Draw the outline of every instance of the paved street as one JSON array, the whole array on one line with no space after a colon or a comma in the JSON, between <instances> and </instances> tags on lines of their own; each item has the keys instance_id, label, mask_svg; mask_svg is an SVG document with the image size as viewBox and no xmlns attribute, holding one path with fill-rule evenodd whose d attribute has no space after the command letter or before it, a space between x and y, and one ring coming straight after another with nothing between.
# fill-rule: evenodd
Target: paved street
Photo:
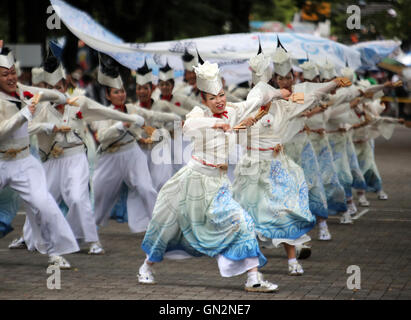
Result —
<instances>
[{"instance_id":1,"label":"paved street","mask_svg":"<svg viewBox=\"0 0 411 320\"><path fill-rule=\"evenodd\" d=\"M51 290L47 288L46 256L24 250L7 250L8 244L21 233L25 215L18 215L14 222L14 231L0 241L0 299L203 299L357 299L411 299L411 129L398 128L390 141L378 140L376 144L377 160L389 200L380 202L373 193L368 195L371 205L370 210L352 225L340 225L336 217L329 218L329 227L334 240L327 242L317 241L317 228L311 231L313 253L309 259L301 261L305 271L303 277L291 277L287 275L287 261L284 249L261 249L270 262L261 270L267 279L279 285L280 289L277 294L257 294L247 293L243 290L244 276L229 278L220 277L216 260L207 257L178 261L166 260L155 267L158 284L153 286L138 285L136 273L145 256L140 246L144 234L133 235L129 232L127 224L120 224L111 219L109 226L102 230L101 239L106 251L105 256L88 256L86 248L82 252L66 256L76 269L61 272L61 290ZM361 271L361 290L351 290L347 289L347 268L351 265L358 265Z\"/></svg>"}]
</instances>

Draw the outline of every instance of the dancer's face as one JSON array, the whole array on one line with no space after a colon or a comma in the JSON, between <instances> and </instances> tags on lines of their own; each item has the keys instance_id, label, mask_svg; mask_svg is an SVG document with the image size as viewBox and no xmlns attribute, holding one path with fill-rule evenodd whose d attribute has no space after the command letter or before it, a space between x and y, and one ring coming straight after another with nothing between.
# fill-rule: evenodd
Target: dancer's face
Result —
<instances>
[{"instance_id":1,"label":"dancer's face","mask_svg":"<svg viewBox=\"0 0 411 320\"><path fill-rule=\"evenodd\" d=\"M113 88L109 88L108 91L110 92L106 92L106 98L114 105L121 106L125 104L127 96L125 91L123 88L119 89Z\"/></svg>"},{"instance_id":2,"label":"dancer's face","mask_svg":"<svg viewBox=\"0 0 411 320\"><path fill-rule=\"evenodd\" d=\"M150 101L152 92L152 88L150 83L146 83L148 84L141 85L137 85L136 91L136 95L137 95L139 101L144 103Z\"/></svg>"},{"instance_id":3,"label":"dancer's face","mask_svg":"<svg viewBox=\"0 0 411 320\"><path fill-rule=\"evenodd\" d=\"M185 71L185 76L184 74L185 79L189 85L194 86L196 83L196 75L194 71Z\"/></svg>"},{"instance_id":4,"label":"dancer's face","mask_svg":"<svg viewBox=\"0 0 411 320\"><path fill-rule=\"evenodd\" d=\"M17 83L18 79L16 71L14 65L9 69L2 67L0 67L0 90L8 94L10 94L17 91Z\"/></svg>"},{"instance_id":5,"label":"dancer's face","mask_svg":"<svg viewBox=\"0 0 411 320\"><path fill-rule=\"evenodd\" d=\"M223 88L217 95L213 95L209 93L204 93L202 96L202 103L208 107L214 114L218 114L224 112L226 105L226 98L225 93Z\"/></svg>"},{"instance_id":6,"label":"dancer's face","mask_svg":"<svg viewBox=\"0 0 411 320\"><path fill-rule=\"evenodd\" d=\"M45 82L41 82L39 83L34 85L33 83L32 86L34 87L43 88L47 88L47 84Z\"/></svg>"},{"instance_id":7,"label":"dancer's face","mask_svg":"<svg viewBox=\"0 0 411 320\"><path fill-rule=\"evenodd\" d=\"M276 75L276 81L280 89L286 89L290 91L292 91L292 87L294 80L294 78L292 72L290 71L286 76Z\"/></svg>"},{"instance_id":8,"label":"dancer's face","mask_svg":"<svg viewBox=\"0 0 411 320\"><path fill-rule=\"evenodd\" d=\"M65 80L63 79L62 79L53 86L47 84L47 88L49 89L53 89L57 90L62 93L65 93L67 90L67 84Z\"/></svg>"},{"instance_id":9,"label":"dancer's face","mask_svg":"<svg viewBox=\"0 0 411 320\"><path fill-rule=\"evenodd\" d=\"M171 80L164 81L160 80L159 83L159 88L161 92L162 96L169 96L173 93L172 92L174 86Z\"/></svg>"}]
</instances>

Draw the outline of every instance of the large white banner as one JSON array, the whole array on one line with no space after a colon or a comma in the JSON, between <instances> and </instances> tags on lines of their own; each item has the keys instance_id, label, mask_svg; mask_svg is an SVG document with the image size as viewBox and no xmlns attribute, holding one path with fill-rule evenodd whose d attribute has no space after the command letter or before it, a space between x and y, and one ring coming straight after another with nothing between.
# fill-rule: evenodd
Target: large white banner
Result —
<instances>
[{"instance_id":1,"label":"large white banner","mask_svg":"<svg viewBox=\"0 0 411 320\"><path fill-rule=\"evenodd\" d=\"M351 46L360 52L361 56L361 62L364 69L375 67L382 59L391 55L396 51L400 51L401 41L391 40L378 40L374 41L370 41L362 42Z\"/></svg>"},{"instance_id":2,"label":"large white banner","mask_svg":"<svg viewBox=\"0 0 411 320\"><path fill-rule=\"evenodd\" d=\"M252 79L248 64L248 59L257 54L259 39L265 54L273 54L277 44L277 35L281 42L290 53L295 61L307 59L307 53L309 58L319 63L323 63L327 59L335 64L338 70L348 62L349 66L355 69L359 68L361 64L360 53L355 49L331 40L307 34L291 33L251 33L229 34L172 41L145 43L127 43L100 25L87 14L69 5L61 0L50 0L57 14L71 32L93 49L106 53L128 68L135 70L143 65L145 58L155 74L168 60L171 67L175 69L177 77L183 75L183 66L181 58L186 47L192 55L198 50L202 58L219 64L222 75L228 84L238 83Z\"/></svg>"}]
</instances>

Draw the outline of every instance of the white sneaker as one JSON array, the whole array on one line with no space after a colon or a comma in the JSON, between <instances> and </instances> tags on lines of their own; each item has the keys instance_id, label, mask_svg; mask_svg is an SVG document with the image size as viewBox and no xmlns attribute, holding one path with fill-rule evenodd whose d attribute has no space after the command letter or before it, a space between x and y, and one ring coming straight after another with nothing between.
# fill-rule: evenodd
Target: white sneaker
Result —
<instances>
[{"instance_id":1,"label":"white sneaker","mask_svg":"<svg viewBox=\"0 0 411 320\"><path fill-rule=\"evenodd\" d=\"M267 293L274 292L278 291L278 285L271 283L267 281L264 281L263 276L259 271L257 274L257 281L253 282L248 278L246 282L244 287L245 291L250 292L260 292Z\"/></svg>"},{"instance_id":2,"label":"white sneaker","mask_svg":"<svg viewBox=\"0 0 411 320\"><path fill-rule=\"evenodd\" d=\"M378 192L378 199L381 200L386 200L388 199L388 195L382 190Z\"/></svg>"},{"instance_id":3,"label":"white sneaker","mask_svg":"<svg viewBox=\"0 0 411 320\"><path fill-rule=\"evenodd\" d=\"M299 263L298 261L294 261L296 262L289 263L288 266L288 274L291 276L299 276L303 274L304 272L303 268L302 267Z\"/></svg>"},{"instance_id":4,"label":"white sneaker","mask_svg":"<svg viewBox=\"0 0 411 320\"><path fill-rule=\"evenodd\" d=\"M340 218L340 224L353 224L353 221L349 212L350 211L345 211L347 212L344 212Z\"/></svg>"},{"instance_id":5,"label":"white sneaker","mask_svg":"<svg viewBox=\"0 0 411 320\"><path fill-rule=\"evenodd\" d=\"M358 201L360 206L365 207L371 206L370 205L370 204L365 195L366 194L363 194L359 196Z\"/></svg>"},{"instance_id":6,"label":"white sneaker","mask_svg":"<svg viewBox=\"0 0 411 320\"><path fill-rule=\"evenodd\" d=\"M101 255L105 254L105 252L100 242L93 242L90 247L88 254L93 255Z\"/></svg>"},{"instance_id":7,"label":"white sneaker","mask_svg":"<svg viewBox=\"0 0 411 320\"><path fill-rule=\"evenodd\" d=\"M21 238L15 239L9 244L8 248L11 249L27 249L27 247L23 238L24 237L19 237Z\"/></svg>"},{"instance_id":8,"label":"white sneaker","mask_svg":"<svg viewBox=\"0 0 411 320\"><path fill-rule=\"evenodd\" d=\"M144 284L150 284L148 285L156 284L156 282L154 278L154 272L152 268L147 264L144 262L142 266L141 266L139 270L138 279L139 283Z\"/></svg>"},{"instance_id":9,"label":"white sneaker","mask_svg":"<svg viewBox=\"0 0 411 320\"><path fill-rule=\"evenodd\" d=\"M53 256L49 256L49 262L48 260L49 265L55 265L59 266L60 269L65 270L71 269L71 265L70 264L64 257L55 255Z\"/></svg>"},{"instance_id":10,"label":"white sneaker","mask_svg":"<svg viewBox=\"0 0 411 320\"><path fill-rule=\"evenodd\" d=\"M319 229L319 233L318 240L324 241L328 241L332 239L331 235L328 229L328 226L324 226L326 227L320 227Z\"/></svg>"},{"instance_id":11,"label":"white sneaker","mask_svg":"<svg viewBox=\"0 0 411 320\"><path fill-rule=\"evenodd\" d=\"M311 253L311 247L308 246L304 244L300 245L296 245L295 247L296 253L296 258L299 259L306 259L310 257Z\"/></svg>"},{"instance_id":12,"label":"white sneaker","mask_svg":"<svg viewBox=\"0 0 411 320\"><path fill-rule=\"evenodd\" d=\"M358 210L354 202L350 202L352 203L348 204L348 211L351 216L355 215L356 214Z\"/></svg>"}]
</instances>

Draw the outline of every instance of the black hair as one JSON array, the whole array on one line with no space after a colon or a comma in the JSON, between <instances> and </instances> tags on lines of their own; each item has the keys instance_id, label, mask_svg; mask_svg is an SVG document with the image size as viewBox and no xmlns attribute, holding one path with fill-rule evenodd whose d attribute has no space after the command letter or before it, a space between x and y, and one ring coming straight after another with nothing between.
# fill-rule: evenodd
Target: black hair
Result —
<instances>
[{"instance_id":1,"label":"black hair","mask_svg":"<svg viewBox=\"0 0 411 320\"><path fill-rule=\"evenodd\" d=\"M3 47L0 54L3 55L7 56L11 51L11 49L7 47Z\"/></svg>"},{"instance_id":2,"label":"black hair","mask_svg":"<svg viewBox=\"0 0 411 320\"><path fill-rule=\"evenodd\" d=\"M199 90L201 98L205 101L207 101L206 96L206 92L200 90L200 92Z\"/></svg>"},{"instance_id":3,"label":"black hair","mask_svg":"<svg viewBox=\"0 0 411 320\"><path fill-rule=\"evenodd\" d=\"M197 50L198 62L198 63L202 65L203 63L204 65L204 62L200 55L198 51L198 49L195 50Z\"/></svg>"},{"instance_id":4,"label":"black hair","mask_svg":"<svg viewBox=\"0 0 411 320\"><path fill-rule=\"evenodd\" d=\"M168 61L165 66L159 69L161 72L165 73L173 69L169 66Z\"/></svg>"},{"instance_id":5,"label":"black hair","mask_svg":"<svg viewBox=\"0 0 411 320\"><path fill-rule=\"evenodd\" d=\"M143 75L143 76L147 74L153 70L151 68L150 70L147 64L146 60L145 59L144 65L140 68L139 68L136 70L138 74Z\"/></svg>"},{"instance_id":6,"label":"black hair","mask_svg":"<svg viewBox=\"0 0 411 320\"><path fill-rule=\"evenodd\" d=\"M173 86L174 88L175 83L174 79L169 79L164 82L171 82L171 83ZM159 80L159 82L161 81L165 81L163 80Z\"/></svg>"},{"instance_id":7,"label":"black hair","mask_svg":"<svg viewBox=\"0 0 411 320\"><path fill-rule=\"evenodd\" d=\"M44 71L48 73L52 73L55 71L56 71L60 64L58 59L54 56L49 56L44 62Z\"/></svg>"},{"instance_id":8,"label":"black hair","mask_svg":"<svg viewBox=\"0 0 411 320\"><path fill-rule=\"evenodd\" d=\"M260 37L258 37L259 43L259 47L257 55L262 53L262 49L261 44Z\"/></svg>"},{"instance_id":9,"label":"black hair","mask_svg":"<svg viewBox=\"0 0 411 320\"><path fill-rule=\"evenodd\" d=\"M102 73L112 78L116 78L120 75L119 70L119 66L117 62L109 56L105 54L101 53L99 53L100 63L100 69Z\"/></svg>"},{"instance_id":10,"label":"black hair","mask_svg":"<svg viewBox=\"0 0 411 320\"><path fill-rule=\"evenodd\" d=\"M280 41L278 34L277 37L277 49L279 47L283 48L286 53L287 51Z\"/></svg>"},{"instance_id":11,"label":"black hair","mask_svg":"<svg viewBox=\"0 0 411 320\"><path fill-rule=\"evenodd\" d=\"M195 57L188 52L187 48L185 48L184 55L182 56L182 60L185 62L189 62L193 60Z\"/></svg>"},{"instance_id":12,"label":"black hair","mask_svg":"<svg viewBox=\"0 0 411 320\"><path fill-rule=\"evenodd\" d=\"M152 82L151 81L146 83L143 85L149 84L151 89L152 90L154 86ZM136 89L138 85L139 87L139 84L137 84Z\"/></svg>"}]
</instances>

